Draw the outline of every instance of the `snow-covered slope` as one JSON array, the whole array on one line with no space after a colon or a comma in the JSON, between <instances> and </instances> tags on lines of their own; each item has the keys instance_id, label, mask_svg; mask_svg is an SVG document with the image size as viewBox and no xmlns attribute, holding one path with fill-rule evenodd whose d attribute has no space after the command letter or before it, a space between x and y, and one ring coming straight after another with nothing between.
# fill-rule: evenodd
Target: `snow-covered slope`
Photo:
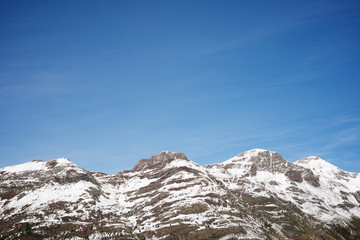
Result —
<instances>
[{"instance_id":1,"label":"snow-covered slope","mask_svg":"<svg viewBox=\"0 0 360 240\"><path fill-rule=\"evenodd\" d=\"M221 164L207 166L214 175L220 173L218 176L223 181L228 182L231 189L240 189L253 195L270 198L275 197L294 204L304 212L322 221L337 221L340 219L348 219L354 216L360 216L359 200L360 182L360 174L346 172L317 157L311 157L292 163L286 161L277 153L259 149L255 149L236 156Z\"/></svg>"},{"instance_id":2,"label":"snow-covered slope","mask_svg":"<svg viewBox=\"0 0 360 240\"><path fill-rule=\"evenodd\" d=\"M201 166L191 161L182 153L162 152L147 159L140 160L133 169L124 171L114 175L86 171L65 158L44 162L39 160L0 169L0 239L85 239L244 239L357 239L360 235L360 174L345 172L325 161L316 157L305 158L293 163L288 162L275 152L259 149L254 149L238 155L222 163L205 166Z\"/></svg>"}]
</instances>

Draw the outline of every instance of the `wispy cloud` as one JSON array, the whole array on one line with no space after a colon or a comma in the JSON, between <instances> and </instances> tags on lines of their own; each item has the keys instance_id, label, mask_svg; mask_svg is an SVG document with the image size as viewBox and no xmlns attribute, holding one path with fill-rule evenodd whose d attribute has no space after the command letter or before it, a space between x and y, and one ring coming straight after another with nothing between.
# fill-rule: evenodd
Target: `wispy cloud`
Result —
<instances>
[{"instance_id":1,"label":"wispy cloud","mask_svg":"<svg viewBox=\"0 0 360 240\"><path fill-rule=\"evenodd\" d=\"M236 38L213 45L207 46L203 48L197 52L193 53L194 58L195 57L200 57L214 54L236 48L242 45L245 45L255 40L256 39L261 38L277 30L277 28L267 27L262 27L264 28L259 28L247 33L237 36Z\"/></svg>"},{"instance_id":2,"label":"wispy cloud","mask_svg":"<svg viewBox=\"0 0 360 240\"><path fill-rule=\"evenodd\" d=\"M80 90L72 87L68 80L67 81L67 76L60 74L45 72L30 74L28 72L27 76L23 76L13 81L9 80L5 83L0 86L0 97L4 99L8 98L25 99L31 99L45 96L56 95L63 95L71 93Z\"/></svg>"},{"instance_id":3,"label":"wispy cloud","mask_svg":"<svg viewBox=\"0 0 360 240\"><path fill-rule=\"evenodd\" d=\"M321 75L321 71L313 71L309 72L291 76L285 79L279 79L271 81L268 81L268 86L273 87L279 87L288 86L294 84L302 83L307 82L314 81L318 80Z\"/></svg>"},{"instance_id":4,"label":"wispy cloud","mask_svg":"<svg viewBox=\"0 0 360 240\"><path fill-rule=\"evenodd\" d=\"M342 116L338 117L333 120L333 124L336 126L337 126L350 123L360 123L360 117L354 116Z\"/></svg>"},{"instance_id":5,"label":"wispy cloud","mask_svg":"<svg viewBox=\"0 0 360 240\"><path fill-rule=\"evenodd\" d=\"M243 32L234 38L213 44L205 45L197 51L192 54L193 57L202 57L218 53L247 45L259 39L263 39L274 34L291 29L301 27L312 24L320 20L325 16L335 12L353 8L352 4L336 3L327 3L315 3L304 4L295 12L290 12L281 17L278 21L274 20L269 23L264 23L263 26L248 31ZM290 80L288 81L302 81L301 78Z\"/></svg>"},{"instance_id":6,"label":"wispy cloud","mask_svg":"<svg viewBox=\"0 0 360 240\"><path fill-rule=\"evenodd\" d=\"M331 138L331 139L330 143L324 146L324 149L328 150L332 150L337 148L345 144L351 144L356 143L360 141L360 129L358 128L350 128L348 129L342 130L334 134Z\"/></svg>"}]
</instances>

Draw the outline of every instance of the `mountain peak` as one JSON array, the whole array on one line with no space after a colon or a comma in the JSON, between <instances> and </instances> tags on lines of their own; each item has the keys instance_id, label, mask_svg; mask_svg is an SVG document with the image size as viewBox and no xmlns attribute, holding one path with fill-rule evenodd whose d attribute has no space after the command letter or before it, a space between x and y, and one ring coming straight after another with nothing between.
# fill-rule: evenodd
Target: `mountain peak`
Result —
<instances>
[{"instance_id":1,"label":"mountain peak","mask_svg":"<svg viewBox=\"0 0 360 240\"><path fill-rule=\"evenodd\" d=\"M256 148L252 149L245 152L269 152L269 150L259 148Z\"/></svg>"},{"instance_id":2,"label":"mountain peak","mask_svg":"<svg viewBox=\"0 0 360 240\"><path fill-rule=\"evenodd\" d=\"M10 166L1 169L7 172L14 173L18 173L30 171L45 171L49 169L51 169L55 167L65 167L70 166L72 167L77 165L72 162L67 158L59 158L54 160L46 161L47 162L40 160L34 160L21 164Z\"/></svg>"},{"instance_id":3,"label":"mountain peak","mask_svg":"<svg viewBox=\"0 0 360 240\"><path fill-rule=\"evenodd\" d=\"M339 168L328 162L324 160L319 157L315 156L311 156L309 157L295 161L297 162L294 163L303 167L308 168L312 170L317 173L321 173L328 172L326 173L335 172L341 171Z\"/></svg>"},{"instance_id":4,"label":"mountain peak","mask_svg":"<svg viewBox=\"0 0 360 240\"><path fill-rule=\"evenodd\" d=\"M60 167L60 166L64 167L71 166L78 166L72 162L67 158L56 158L58 159L47 161L49 162L45 162L46 166L50 168L54 168L55 166Z\"/></svg>"},{"instance_id":5,"label":"mountain peak","mask_svg":"<svg viewBox=\"0 0 360 240\"><path fill-rule=\"evenodd\" d=\"M303 159L297 160L303 162L318 161L326 161L317 156L310 156L308 157L307 157Z\"/></svg>"},{"instance_id":6,"label":"mountain peak","mask_svg":"<svg viewBox=\"0 0 360 240\"><path fill-rule=\"evenodd\" d=\"M161 168L173 161L177 159L183 160L190 161L184 154L180 152L163 151L159 153L155 155L154 155L147 159L142 159L137 163L133 169L133 170L138 171L145 170L143 169L148 169Z\"/></svg>"},{"instance_id":7,"label":"mountain peak","mask_svg":"<svg viewBox=\"0 0 360 240\"><path fill-rule=\"evenodd\" d=\"M244 154L249 155L255 155L266 152L270 152L269 150L257 148L256 148L249 150L239 154L237 155L246 155Z\"/></svg>"},{"instance_id":8,"label":"mountain peak","mask_svg":"<svg viewBox=\"0 0 360 240\"><path fill-rule=\"evenodd\" d=\"M232 158L224 162L225 163L230 163L237 162L248 161L252 162L257 163L262 160L271 158L274 156L278 157L280 156L282 158L279 153L272 151L267 151L269 150L255 148L255 149L250 150L239 154Z\"/></svg>"},{"instance_id":9,"label":"mountain peak","mask_svg":"<svg viewBox=\"0 0 360 240\"><path fill-rule=\"evenodd\" d=\"M239 168L243 169L244 168L248 168L253 170L255 169L263 171L282 171L289 163L284 159L282 157L279 153L262 149L254 149L250 150L237 155L234 157L224 162L223 161L223 165L227 166L228 168L236 165L236 169Z\"/></svg>"}]
</instances>

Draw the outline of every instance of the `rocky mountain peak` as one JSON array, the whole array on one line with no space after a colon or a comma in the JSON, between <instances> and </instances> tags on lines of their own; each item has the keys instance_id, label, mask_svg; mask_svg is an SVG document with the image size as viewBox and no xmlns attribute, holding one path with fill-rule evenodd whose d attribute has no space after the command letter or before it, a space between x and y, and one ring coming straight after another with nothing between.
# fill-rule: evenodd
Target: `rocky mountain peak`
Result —
<instances>
[{"instance_id":1,"label":"rocky mountain peak","mask_svg":"<svg viewBox=\"0 0 360 240\"><path fill-rule=\"evenodd\" d=\"M3 168L3 169L0 170L10 173L21 173L31 171L47 171L55 168L55 166L58 170L59 168L72 167L78 167L76 164L72 163L69 159L65 158L57 158L59 159L52 160L45 162L41 160L35 160L21 164L16 165Z\"/></svg>"},{"instance_id":2,"label":"rocky mountain peak","mask_svg":"<svg viewBox=\"0 0 360 240\"><path fill-rule=\"evenodd\" d=\"M163 168L165 165L170 163L175 160L183 160L190 161L183 153L179 152L164 151L154 155L147 159L142 159L137 163L133 169L135 171L139 171L148 169Z\"/></svg>"},{"instance_id":3,"label":"rocky mountain peak","mask_svg":"<svg viewBox=\"0 0 360 240\"><path fill-rule=\"evenodd\" d=\"M312 165L332 165L329 163L317 156L310 156L302 159L297 160L296 162L297 164Z\"/></svg>"},{"instance_id":4,"label":"rocky mountain peak","mask_svg":"<svg viewBox=\"0 0 360 240\"><path fill-rule=\"evenodd\" d=\"M57 158L59 159L52 160L45 163L45 165L49 168L60 167L64 168L65 167L78 167L77 165L72 162L67 158Z\"/></svg>"},{"instance_id":5,"label":"rocky mountain peak","mask_svg":"<svg viewBox=\"0 0 360 240\"><path fill-rule=\"evenodd\" d=\"M311 169L316 171L314 172L320 172L318 171L324 172L322 171L331 172L336 172L341 170L339 168L324 160L319 157L315 156L311 156L306 158L298 160L295 163L306 168L310 168Z\"/></svg>"},{"instance_id":6,"label":"rocky mountain peak","mask_svg":"<svg viewBox=\"0 0 360 240\"><path fill-rule=\"evenodd\" d=\"M90 182L94 184L99 184L96 180L89 172L70 161L68 158L60 158L52 160L46 161L39 160L35 160L21 164L16 165L7 167L0 169L0 180L4 181L12 178L16 175L16 178L26 178L31 179L31 181L37 182L37 186L42 186L47 183L54 182L65 184L73 183L81 181L86 181ZM19 182L16 184L19 189L26 186L30 181L23 183Z\"/></svg>"},{"instance_id":7,"label":"rocky mountain peak","mask_svg":"<svg viewBox=\"0 0 360 240\"><path fill-rule=\"evenodd\" d=\"M310 156L303 159L298 160L301 161L308 161L306 162L313 161L326 161L317 156Z\"/></svg>"},{"instance_id":8,"label":"rocky mountain peak","mask_svg":"<svg viewBox=\"0 0 360 240\"><path fill-rule=\"evenodd\" d=\"M270 151L262 149L253 149L248 151L247 151L236 156L224 162L223 165L251 165L258 170L265 171L278 171L287 167L289 163L278 153L274 151Z\"/></svg>"},{"instance_id":9,"label":"rocky mountain peak","mask_svg":"<svg viewBox=\"0 0 360 240\"><path fill-rule=\"evenodd\" d=\"M330 163L318 157L314 156L311 156L306 158L297 161L294 163L305 168L309 169L315 173L319 175L321 175L328 178L334 178L347 179L347 177L357 177L358 173L352 173L346 172L337 167Z\"/></svg>"}]
</instances>

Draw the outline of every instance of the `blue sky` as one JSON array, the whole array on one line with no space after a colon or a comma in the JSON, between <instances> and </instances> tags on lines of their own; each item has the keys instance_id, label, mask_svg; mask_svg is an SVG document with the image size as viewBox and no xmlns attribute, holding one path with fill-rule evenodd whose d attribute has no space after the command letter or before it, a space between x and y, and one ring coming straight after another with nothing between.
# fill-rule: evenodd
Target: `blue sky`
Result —
<instances>
[{"instance_id":1,"label":"blue sky","mask_svg":"<svg viewBox=\"0 0 360 240\"><path fill-rule=\"evenodd\" d=\"M0 168L36 159L48 160L65 156L87 170L113 173L132 168L139 159L145 158L164 150L183 152L192 160L202 165L224 161L237 154L253 148L262 148L279 152L285 159L292 161L312 155L317 155L347 171L360 172L360 78L360 1L0 1Z\"/></svg>"}]
</instances>

